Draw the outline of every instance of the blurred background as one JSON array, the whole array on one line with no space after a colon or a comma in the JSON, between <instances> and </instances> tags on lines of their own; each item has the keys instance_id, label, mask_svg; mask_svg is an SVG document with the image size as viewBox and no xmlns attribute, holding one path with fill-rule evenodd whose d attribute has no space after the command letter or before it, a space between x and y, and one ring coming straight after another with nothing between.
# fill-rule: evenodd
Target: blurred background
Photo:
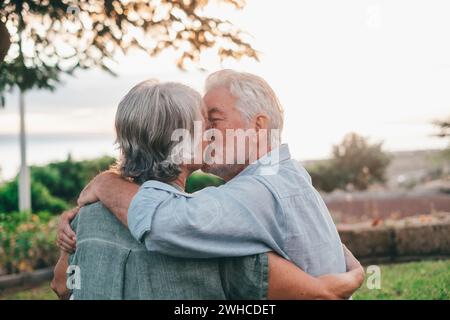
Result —
<instances>
[{"instance_id":1,"label":"blurred background","mask_svg":"<svg viewBox=\"0 0 450 320\"><path fill-rule=\"evenodd\" d=\"M388 279L380 290L361 289L356 298L367 299L419 298L449 299L450 265L448 258L450 247L450 69L450 3L446 1L403 0L305 1L282 0L88 1L5 1L0 4L0 26L8 31L1 36L2 49L12 42L0 70L0 294L2 290L1 277L43 270L53 264L58 253L53 243L57 215L71 207L83 187L93 176L113 163L117 154L114 142L114 115L119 101L134 84L149 78L186 83L201 92L208 73L227 67L263 76L275 90L285 110L283 141L289 143L293 157L305 165L312 177L314 186L320 190L341 233L341 237L358 258L369 263L382 263ZM16 298L53 297L46 286L10 296L5 293L29 285L19 281L19 287L3 286L4 296ZM197 172L188 180L187 189L191 192L208 185L220 185L220 179ZM423 280L431 273L436 276L424 285Z\"/></svg>"}]
</instances>

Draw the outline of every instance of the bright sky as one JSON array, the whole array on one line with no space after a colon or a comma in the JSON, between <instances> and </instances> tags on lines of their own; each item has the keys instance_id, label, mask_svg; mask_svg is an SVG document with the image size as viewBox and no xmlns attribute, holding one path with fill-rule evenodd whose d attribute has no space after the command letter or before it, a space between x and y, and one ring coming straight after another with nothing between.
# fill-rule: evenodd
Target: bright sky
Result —
<instances>
[{"instance_id":1,"label":"bright sky","mask_svg":"<svg viewBox=\"0 0 450 320\"><path fill-rule=\"evenodd\" d=\"M338 143L347 132L354 131L370 137L375 141L384 140L386 150L412 150L444 147L446 142L429 136L435 132L429 121L450 115L450 3L446 0L335 1L331 0L300 1L288 0L248 0L248 6L238 13L230 7L222 5L207 9L213 13L230 20L252 35L254 47L262 52L261 63L248 60L239 62L227 61L221 65L212 57L206 57L203 66L210 72L226 67L262 75L276 91L285 109L285 123L284 140L290 144L293 156L299 159L323 158L329 155L332 144ZM27 95L27 128L29 135L42 133L56 137L63 133L105 133L113 135L113 121L116 107L121 97L136 83L147 78L185 82L201 91L206 74L195 70L184 73L176 69L173 54L167 53L156 59L151 60L143 55L134 53L122 59L116 69L121 76L115 79L99 71L80 72L76 78L70 78L55 92L33 92ZM18 132L18 115L17 96L7 99L8 106L0 112L0 140L2 134L14 134Z\"/></svg>"}]
</instances>

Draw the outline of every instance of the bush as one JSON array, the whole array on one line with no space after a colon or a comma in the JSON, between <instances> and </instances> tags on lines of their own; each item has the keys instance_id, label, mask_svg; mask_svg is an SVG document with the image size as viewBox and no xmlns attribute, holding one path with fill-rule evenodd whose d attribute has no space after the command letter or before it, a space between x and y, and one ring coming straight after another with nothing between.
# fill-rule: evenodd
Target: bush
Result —
<instances>
[{"instance_id":1,"label":"bush","mask_svg":"<svg viewBox=\"0 0 450 320\"><path fill-rule=\"evenodd\" d=\"M91 179L100 172L108 169L116 160L112 157L106 156L91 160L73 161L69 155L67 160L59 162L51 163L45 166L34 166L30 168L32 181L39 182L49 190L50 194L67 202L71 203L75 202L80 192Z\"/></svg>"},{"instance_id":2,"label":"bush","mask_svg":"<svg viewBox=\"0 0 450 320\"><path fill-rule=\"evenodd\" d=\"M67 160L59 162L55 162L44 166L30 166L32 207L33 211L47 211L56 214L58 214L65 210L72 204L74 204L80 192L84 187L96 174L109 168L115 161L115 159L107 156L92 160L73 161L69 155ZM0 212L5 212L18 211L18 178L15 179L0 186Z\"/></svg>"},{"instance_id":3,"label":"bush","mask_svg":"<svg viewBox=\"0 0 450 320\"><path fill-rule=\"evenodd\" d=\"M41 183L37 181L32 181L31 186L31 196L32 206L35 211L46 211L57 214L60 213L68 208L68 204L66 202L51 195L48 189ZM13 181L7 183L0 187L0 212L7 212L18 211L18 180L14 179Z\"/></svg>"},{"instance_id":4,"label":"bush","mask_svg":"<svg viewBox=\"0 0 450 320\"><path fill-rule=\"evenodd\" d=\"M345 179L341 176L341 172L335 169L332 161L324 161L312 165L307 167L307 170L311 177L314 187L325 192L331 192L338 188L345 188L343 182Z\"/></svg>"},{"instance_id":5,"label":"bush","mask_svg":"<svg viewBox=\"0 0 450 320\"><path fill-rule=\"evenodd\" d=\"M0 213L0 274L5 273L15 273L31 271L37 269L54 265L57 259L59 252L55 244L57 219L47 212L42 212L38 214L33 214L26 212L14 212L9 214Z\"/></svg>"}]
</instances>

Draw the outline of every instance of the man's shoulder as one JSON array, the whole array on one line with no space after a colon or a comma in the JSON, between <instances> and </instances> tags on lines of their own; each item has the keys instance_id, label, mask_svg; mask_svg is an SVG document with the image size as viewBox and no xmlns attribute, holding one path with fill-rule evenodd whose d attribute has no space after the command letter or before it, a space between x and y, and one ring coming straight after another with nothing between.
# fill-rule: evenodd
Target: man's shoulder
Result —
<instances>
[{"instance_id":1,"label":"man's shoulder","mask_svg":"<svg viewBox=\"0 0 450 320\"><path fill-rule=\"evenodd\" d=\"M271 166L270 170L262 171L258 174L252 175L255 179L263 183L268 188L282 198L295 195L303 194L306 192L310 192L314 190L310 176L304 167L296 160L292 159L288 159L279 163L275 166Z\"/></svg>"}]
</instances>

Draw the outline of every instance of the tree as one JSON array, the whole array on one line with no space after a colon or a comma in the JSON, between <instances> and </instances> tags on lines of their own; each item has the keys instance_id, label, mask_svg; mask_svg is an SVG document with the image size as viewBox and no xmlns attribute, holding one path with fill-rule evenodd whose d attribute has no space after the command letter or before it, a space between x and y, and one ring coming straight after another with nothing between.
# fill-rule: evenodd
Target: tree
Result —
<instances>
[{"instance_id":1,"label":"tree","mask_svg":"<svg viewBox=\"0 0 450 320\"><path fill-rule=\"evenodd\" d=\"M202 51L211 48L215 50L220 59L231 57L237 59L246 56L258 59L258 54L245 39L244 33L229 22L216 17L206 16L202 10L210 1L206 0L161 0L157 1L139 0L130 1L120 0L76 0L72 1L42 0L5 0L0 3L0 21L6 24L11 34L12 45L5 63L0 65L0 98L4 104L4 93L18 86L20 93L21 129L21 179L22 209L29 209L29 176L26 161L24 109L24 93L33 88L53 90L59 82L62 74L71 74L78 69L86 69L98 67L114 75L113 67L117 54L125 54L132 48L143 50L151 56L155 56L168 48L174 48L178 54L176 65L183 69L187 61L198 62ZM239 9L245 5L245 0L216 0L231 5Z\"/></svg>"},{"instance_id":2,"label":"tree","mask_svg":"<svg viewBox=\"0 0 450 320\"><path fill-rule=\"evenodd\" d=\"M365 190L372 184L377 182L384 183L385 179L384 175L386 168L389 163L389 158L382 150L382 143L370 144L367 139L354 133L351 133L346 135L340 144L333 146L331 159L319 162L308 167L308 172L310 173L314 186L319 189L326 192L330 192L336 189L347 189L351 187L360 190Z\"/></svg>"},{"instance_id":3,"label":"tree","mask_svg":"<svg viewBox=\"0 0 450 320\"><path fill-rule=\"evenodd\" d=\"M10 38L7 28L6 30L6 26L2 22L0 19L0 63L2 63L4 58L6 55L9 49L10 45Z\"/></svg>"},{"instance_id":4,"label":"tree","mask_svg":"<svg viewBox=\"0 0 450 320\"><path fill-rule=\"evenodd\" d=\"M449 118L445 120L437 120L432 123L438 128L439 132L436 134L434 135L440 138L450 138L450 118Z\"/></svg>"},{"instance_id":5,"label":"tree","mask_svg":"<svg viewBox=\"0 0 450 320\"><path fill-rule=\"evenodd\" d=\"M358 190L363 190L367 189L369 185L378 182L385 183L384 173L386 168L389 163L389 158L382 150L382 143L370 144L367 139L355 133L351 133L346 135L341 143L333 147L333 165L343 178L341 182L341 187L351 185Z\"/></svg>"},{"instance_id":6,"label":"tree","mask_svg":"<svg viewBox=\"0 0 450 320\"><path fill-rule=\"evenodd\" d=\"M334 164L332 160L322 160L324 161L319 161L307 167L307 170L311 177L314 187L320 190L328 193L338 188L345 188L342 182L344 180L339 172L335 169Z\"/></svg>"},{"instance_id":7,"label":"tree","mask_svg":"<svg viewBox=\"0 0 450 320\"><path fill-rule=\"evenodd\" d=\"M449 169L450 153L450 117L444 120L438 120L433 122L434 126L436 126L439 131L435 136L439 138L446 139L448 139L449 144L448 145L446 149L442 151L441 156L441 157L445 162L445 168L444 170L447 174Z\"/></svg>"}]
</instances>

